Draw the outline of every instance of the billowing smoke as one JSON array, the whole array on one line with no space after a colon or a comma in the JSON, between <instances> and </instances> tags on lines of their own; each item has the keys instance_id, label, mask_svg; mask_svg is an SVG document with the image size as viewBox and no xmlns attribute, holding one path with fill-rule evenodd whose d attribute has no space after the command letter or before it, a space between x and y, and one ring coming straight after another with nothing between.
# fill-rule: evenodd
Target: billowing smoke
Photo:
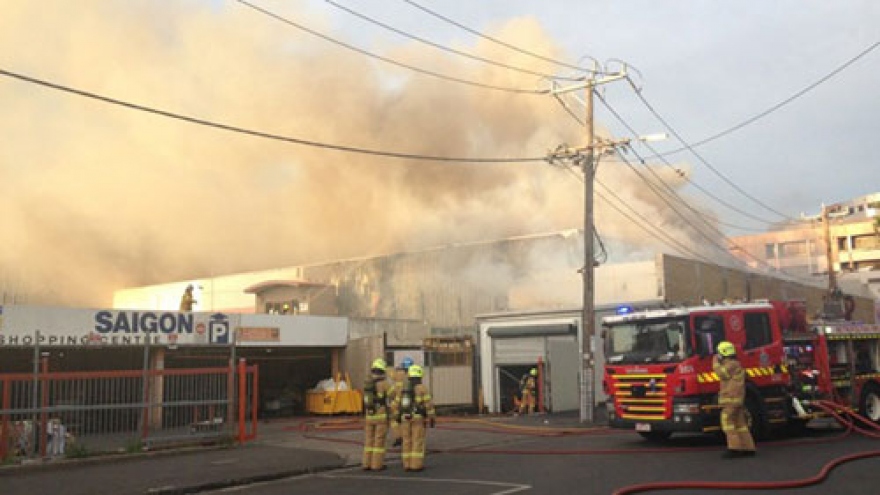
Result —
<instances>
[{"instance_id":1,"label":"billowing smoke","mask_svg":"<svg viewBox=\"0 0 880 495\"><path fill-rule=\"evenodd\" d=\"M0 237L0 281L5 301L23 294L28 302L73 305L107 305L116 288L237 272L572 228L581 225L582 184L565 171L542 163L470 164L393 159L290 144L195 125L74 96L0 76L0 205L4 219ZM415 74L331 45L236 3L124 1L37 2L5 1L0 22L0 68L111 97L226 124L319 142L424 155L471 157L541 157L562 142L578 144L583 133L550 97L515 94L461 85ZM384 51L383 56L456 77L498 86L534 89L542 86L538 78L458 58L408 42ZM533 19L512 19L491 34L558 58L567 58ZM669 227L678 228L655 196L642 193L633 177L607 173L606 184ZM544 63L483 41L463 48L490 59L545 72L555 70ZM643 239L645 235L599 205L599 223L608 235ZM326 20L309 15L305 7L288 5L281 13L318 30L327 30Z\"/></svg>"}]
</instances>

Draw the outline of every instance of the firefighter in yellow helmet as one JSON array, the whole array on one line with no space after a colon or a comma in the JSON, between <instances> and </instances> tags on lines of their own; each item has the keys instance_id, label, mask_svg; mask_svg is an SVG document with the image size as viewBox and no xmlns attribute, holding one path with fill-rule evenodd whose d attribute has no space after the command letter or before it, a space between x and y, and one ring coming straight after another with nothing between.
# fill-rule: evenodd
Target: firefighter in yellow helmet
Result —
<instances>
[{"instance_id":1,"label":"firefighter in yellow helmet","mask_svg":"<svg viewBox=\"0 0 880 495\"><path fill-rule=\"evenodd\" d=\"M388 427L390 407L388 394L391 390L391 385L386 376L387 365L383 359L377 358L371 363L370 376L366 379L364 387L365 431L364 448L362 464L362 469L380 471L385 469L384 460Z\"/></svg>"},{"instance_id":2,"label":"firefighter in yellow helmet","mask_svg":"<svg viewBox=\"0 0 880 495\"><path fill-rule=\"evenodd\" d=\"M720 388L718 396L718 402L721 407L720 425L727 439L727 451L723 454L723 458L732 458L756 455L756 448L747 423L744 406L745 394L745 373L736 355L736 348L731 342L723 341L717 345L717 353L713 359L713 370L720 380Z\"/></svg>"},{"instance_id":3,"label":"firefighter in yellow helmet","mask_svg":"<svg viewBox=\"0 0 880 495\"><path fill-rule=\"evenodd\" d=\"M399 416L402 444L401 457L405 471L419 471L423 469L426 450L426 426L435 427L436 414L431 396L426 386L422 383L423 371L421 366L413 364L408 369L408 379L395 401L395 410Z\"/></svg>"},{"instance_id":4,"label":"firefighter in yellow helmet","mask_svg":"<svg viewBox=\"0 0 880 495\"><path fill-rule=\"evenodd\" d=\"M520 383L521 391L521 398L519 410L519 414L532 414L535 412L536 400L536 383L538 376L538 372L537 368L532 368L527 375L523 376Z\"/></svg>"}]
</instances>

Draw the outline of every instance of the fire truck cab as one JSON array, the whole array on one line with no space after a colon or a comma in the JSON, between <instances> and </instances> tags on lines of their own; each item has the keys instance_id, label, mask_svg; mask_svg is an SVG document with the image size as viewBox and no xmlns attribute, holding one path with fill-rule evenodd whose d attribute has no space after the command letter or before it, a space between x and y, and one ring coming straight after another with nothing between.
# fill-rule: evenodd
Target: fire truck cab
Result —
<instances>
[{"instance_id":1,"label":"fire truck cab","mask_svg":"<svg viewBox=\"0 0 880 495\"><path fill-rule=\"evenodd\" d=\"M745 405L752 434L757 439L765 438L776 427L800 429L812 419L826 415L822 403L857 411L873 422L880 422L880 326L839 320L818 320L807 324L805 304L801 301L759 301L746 303L707 305L623 313L602 319L606 362L603 381L609 426L633 430L650 440L664 440L676 432L711 432L720 430L717 397L720 381L712 369L712 360L717 344L723 340L733 343L747 376Z\"/></svg>"},{"instance_id":2,"label":"fire truck cab","mask_svg":"<svg viewBox=\"0 0 880 495\"><path fill-rule=\"evenodd\" d=\"M794 411L789 394L792 382L786 363L784 333L805 322L803 303L761 302L696 306L623 313L602 319L606 361L603 384L607 398L608 419L610 427L630 429L651 440L663 440L675 432L707 432L720 430L717 397L720 381L712 370L712 360L717 344L724 340L732 342L747 374L747 392L746 403L754 436L765 437L774 423L785 424Z\"/></svg>"}]
</instances>

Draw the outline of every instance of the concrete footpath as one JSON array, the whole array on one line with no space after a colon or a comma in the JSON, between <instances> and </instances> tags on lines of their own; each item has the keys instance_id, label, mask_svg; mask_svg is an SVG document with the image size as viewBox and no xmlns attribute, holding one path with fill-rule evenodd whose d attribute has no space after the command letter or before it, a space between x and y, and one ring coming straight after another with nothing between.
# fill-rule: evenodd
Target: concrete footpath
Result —
<instances>
[{"instance_id":1,"label":"concrete footpath","mask_svg":"<svg viewBox=\"0 0 880 495\"><path fill-rule=\"evenodd\" d=\"M7 495L61 494L68 495L140 495L144 494L161 495L186 494L359 465L362 452L362 434L360 418L290 418L261 423L257 440L241 446L222 448L214 447L68 460L60 459L24 465L9 465L0 467L0 494ZM494 445L505 442L505 434L497 432L499 427L521 428L534 426L585 427L570 417L533 416L520 418L502 417L441 420L437 428L429 431L428 450L444 451ZM399 458L396 448L388 452L388 463L396 463Z\"/></svg>"}]
</instances>

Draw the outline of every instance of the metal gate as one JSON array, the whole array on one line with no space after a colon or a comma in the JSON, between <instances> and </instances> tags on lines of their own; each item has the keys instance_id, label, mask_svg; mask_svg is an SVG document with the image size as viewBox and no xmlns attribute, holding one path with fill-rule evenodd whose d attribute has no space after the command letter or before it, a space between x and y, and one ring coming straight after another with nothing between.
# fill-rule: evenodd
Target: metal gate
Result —
<instances>
[{"instance_id":1,"label":"metal gate","mask_svg":"<svg viewBox=\"0 0 880 495\"><path fill-rule=\"evenodd\" d=\"M242 360L235 366L210 368L76 372L48 372L48 361L43 359L41 368L34 373L0 374L0 460L15 457L57 456L80 457L109 452L132 452L171 446L229 439L244 442L257 437L258 369Z\"/></svg>"}]
</instances>

